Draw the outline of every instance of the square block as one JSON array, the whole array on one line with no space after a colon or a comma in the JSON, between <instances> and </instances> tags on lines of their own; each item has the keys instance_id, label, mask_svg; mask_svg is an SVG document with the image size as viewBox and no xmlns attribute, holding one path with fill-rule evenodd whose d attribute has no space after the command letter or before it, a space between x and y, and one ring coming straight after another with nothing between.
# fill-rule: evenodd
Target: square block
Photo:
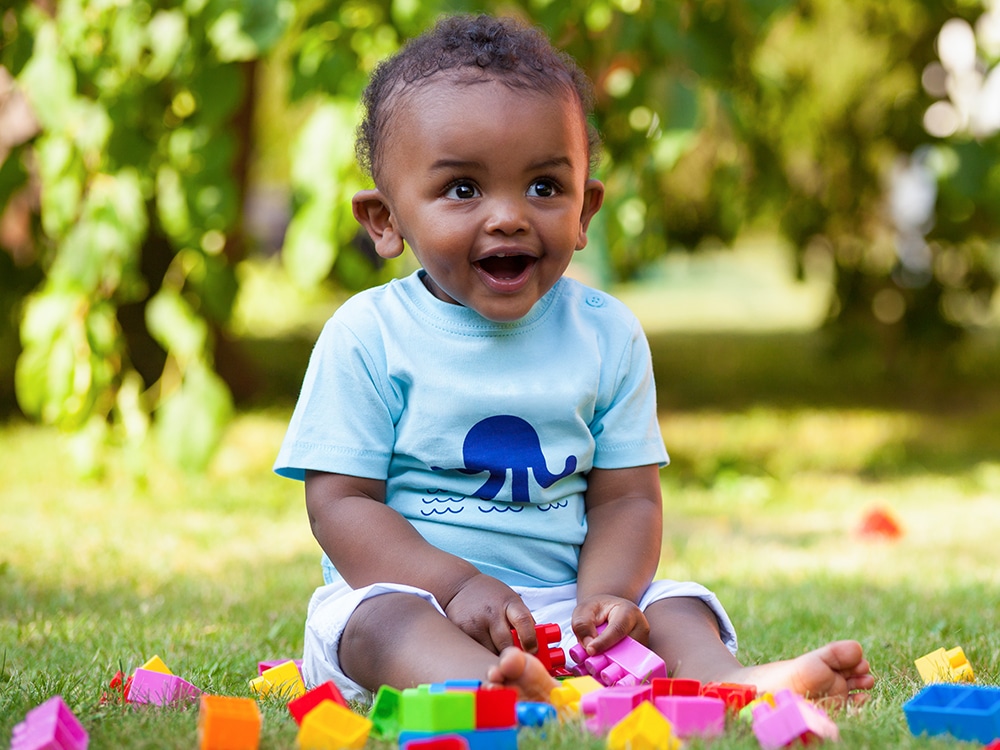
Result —
<instances>
[{"instance_id":1,"label":"square block","mask_svg":"<svg viewBox=\"0 0 1000 750\"><path fill-rule=\"evenodd\" d=\"M88 732L58 694L27 712L23 721L14 727L10 743L10 750L45 750L49 748L60 750L87 750L89 739Z\"/></svg>"},{"instance_id":2,"label":"square block","mask_svg":"<svg viewBox=\"0 0 1000 750\"><path fill-rule=\"evenodd\" d=\"M362 750L367 742L372 725L371 721L336 703L326 700L315 707L304 717L297 735L297 747L301 750Z\"/></svg>"},{"instance_id":3,"label":"square block","mask_svg":"<svg viewBox=\"0 0 1000 750\"><path fill-rule=\"evenodd\" d=\"M139 668L133 674L128 696L128 701L134 704L152 704L162 706L170 705L175 703L198 700L202 691L178 676Z\"/></svg>"},{"instance_id":4,"label":"square block","mask_svg":"<svg viewBox=\"0 0 1000 750\"><path fill-rule=\"evenodd\" d=\"M300 672L294 661L290 660L272 668L267 669L257 678L250 680L249 684L251 691L262 697L274 694L289 701L302 696L306 691Z\"/></svg>"},{"instance_id":5,"label":"square block","mask_svg":"<svg viewBox=\"0 0 1000 750\"><path fill-rule=\"evenodd\" d=\"M516 727L518 723L516 706L518 698L518 694L516 690L509 688L490 688L477 690L474 694L475 698L475 729L495 729Z\"/></svg>"},{"instance_id":6,"label":"square block","mask_svg":"<svg viewBox=\"0 0 1000 750\"><path fill-rule=\"evenodd\" d=\"M476 698L474 693L467 691L432 692L429 685L402 690L400 706L400 726L403 730L426 731L441 733L475 729Z\"/></svg>"},{"instance_id":7,"label":"square block","mask_svg":"<svg viewBox=\"0 0 1000 750\"><path fill-rule=\"evenodd\" d=\"M681 742L674 734L672 724L650 702L643 702L609 731L607 738L607 750L679 750Z\"/></svg>"},{"instance_id":8,"label":"square block","mask_svg":"<svg viewBox=\"0 0 1000 750\"><path fill-rule=\"evenodd\" d=\"M915 735L926 733L930 735L949 734L961 740L989 743L1000 736L1000 688L950 683L933 683L925 688L902 707L911 732Z\"/></svg>"},{"instance_id":9,"label":"square block","mask_svg":"<svg viewBox=\"0 0 1000 750\"><path fill-rule=\"evenodd\" d=\"M468 745L469 750L518 750L517 739L519 730L513 729L487 729L440 733L420 731L405 730L400 733L399 744L401 750L417 742L448 736L457 736L465 740Z\"/></svg>"},{"instance_id":10,"label":"square block","mask_svg":"<svg viewBox=\"0 0 1000 750\"><path fill-rule=\"evenodd\" d=\"M685 695L668 695L653 698L653 704L671 723L677 736L683 738L693 736L718 736L724 732L727 706L721 698Z\"/></svg>"},{"instance_id":11,"label":"square block","mask_svg":"<svg viewBox=\"0 0 1000 750\"><path fill-rule=\"evenodd\" d=\"M331 680L316 687L297 698L292 699L287 705L288 710L298 725L302 724L302 719L315 707L324 700L329 700L344 707L349 708L343 696Z\"/></svg>"},{"instance_id":12,"label":"square block","mask_svg":"<svg viewBox=\"0 0 1000 750\"><path fill-rule=\"evenodd\" d=\"M200 699L198 726L199 750L258 750L262 720L259 708L254 699L203 694Z\"/></svg>"}]
</instances>

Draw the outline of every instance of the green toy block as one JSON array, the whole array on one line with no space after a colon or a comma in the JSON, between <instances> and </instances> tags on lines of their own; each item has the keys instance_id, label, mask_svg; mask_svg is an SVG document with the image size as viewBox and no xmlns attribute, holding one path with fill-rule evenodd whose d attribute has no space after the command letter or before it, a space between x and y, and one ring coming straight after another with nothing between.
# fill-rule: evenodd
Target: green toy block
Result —
<instances>
[{"instance_id":1,"label":"green toy block","mask_svg":"<svg viewBox=\"0 0 1000 750\"><path fill-rule=\"evenodd\" d=\"M376 737L393 739L398 736L400 729L400 713L401 691L387 685L382 685L377 692L369 716L373 724L372 733Z\"/></svg>"},{"instance_id":2,"label":"green toy block","mask_svg":"<svg viewBox=\"0 0 1000 750\"><path fill-rule=\"evenodd\" d=\"M423 685L417 688L409 688L402 691L400 706L400 728L404 730L442 732L462 731L475 729L475 693L471 691L453 691L431 692L429 686Z\"/></svg>"}]
</instances>

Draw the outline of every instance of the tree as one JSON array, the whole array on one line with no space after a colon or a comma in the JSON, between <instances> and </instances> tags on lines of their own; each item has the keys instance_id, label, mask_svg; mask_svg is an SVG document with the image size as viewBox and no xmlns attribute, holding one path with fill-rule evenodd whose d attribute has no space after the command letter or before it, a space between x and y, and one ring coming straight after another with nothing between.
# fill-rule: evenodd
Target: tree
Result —
<instances>
[{"instance_id":1,"label":"tree","mask_svg":"<svg viewBox=\"0 0 1000 750\"><path fill-rule=\"evenodd\" d=\"M193 0L180 4L151 0L122 4L104 0L18 1L2 14L0 61L31 108L16 136L0 137L0 259L0 349L10 361L20 345L15 381L20 408L30 416L77 431L84 459L97 466L94 450L108 439L140 446L152 426L169 458L193 469L205 466L229 416L241 369L226 328L238 285L234 269L246 253L241 211L256 134L251 127L260 63L287 75L287 102L309 113L290 141L293 212L281 255L291 275L305 288L334 279L352 289L371 284L382 273L365 264L348 199L365 181L353 160L353 138L359 95L373 64L448 11L509 11L537 23L589 73L597 88L597 120L607 147L600 174L609 194L592 237L613 279L627 278L670 250L695 251L707 241L728 243L748 229L777 227L806 267L819 256L838 269L832 321L855 321L913 337L967 323L993 290L998 273L996 237L1000 213L1000 143L995 132L926 132L922 123L949 92L926 87L938 33L953 14L973 22L985 14L980 0L955 0L955 8L929 0L851 0L581 0L520 2L364 0ZM925 273L914 276L899 219L889 209L913 174L933 182L934 223L918 224ZM984 31L975 70L996 69L998 47ZM0 76L0 123L12 111Z\"/></svg>"}]
</instances>

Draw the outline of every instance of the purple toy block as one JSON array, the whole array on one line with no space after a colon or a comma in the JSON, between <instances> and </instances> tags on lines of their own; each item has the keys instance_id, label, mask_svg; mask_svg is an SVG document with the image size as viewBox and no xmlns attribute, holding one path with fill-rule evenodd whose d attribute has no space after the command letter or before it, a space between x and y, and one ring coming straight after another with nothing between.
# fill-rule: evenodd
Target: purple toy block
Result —
<instances>
[{"instance_id":1,"label":"purple toy block","mask_svg":"<svg viewBox=\"0 0 1000 750\"><path fill-rule=\"evenodd\" d=\"M129 695L130 702L137 704L151 704L164 706L179 702L196 700L201 696L202 691L176 675L171 675L139 668L135 671Z\"/></svg>"},{"instance_id":2,"label":"purple toy block","mask_svg":"<svg viewBox=\"0 0 1000 750\"><path fill-rule=\"evenodd\" d=\"M667 678L667 673L664 661L652 651L630 637L626 637L602 653L589 657L580 643L570 649L570 655L577 663L576 673L582 674L589 673L606 686L620 685L629 686L649 683L656 678ZM597 628L599 633L605 629L606 623Z\"/></svg>"},{"instance_id":3,"label":"purple toy block","mask_svg":"<svg viewBox=\"0 0 1000 750\"><path fill-rule=\"evenodd\" d=\"M267 670L281 665L287 663L290 659L278 659L274 660L262 661L258 662L258 676L262 675ZM290 660L295 662L295 664L301 675L302 669L302 660Z\"/></svg>"},{"instance_id":4,"label":"purple toy block","mask_svg":"<svg viewBox=\"0 0 1000 750\"><path fill-rule=\"evenodd\" d=\"M725 728L726 710L726 702L720 698L684 695L667 695L653 698L653 704L671 723L677 736L683 738L694 736L717 736L722 734Z\"/></svg>"},{"instance_id":5,"label":"purple toy block","mask_svg":"<svg viewBox=\"0 0 1000 750\"><path fill-rule=\"evenodd\" d=\"M837 726L822 709L787 689L774 694L774 706L764 700L753 709L753 730L762 748L766 750L775 750L799 741L805 744L814 739L822 739L839 740L839 730Z\"/></svg>"},{"instance_id":6,"label":"purple toy block","mask_svg":"<svg viewBox=\"0 0 1000 750\"><path fill-rule=\"evenodd\" d=\"M14 727L11 738L10 750L87 750L89 737L85 729L65 703L61 696L56 695L28 712L23 721Z\"/></svg>"}]
</instances>

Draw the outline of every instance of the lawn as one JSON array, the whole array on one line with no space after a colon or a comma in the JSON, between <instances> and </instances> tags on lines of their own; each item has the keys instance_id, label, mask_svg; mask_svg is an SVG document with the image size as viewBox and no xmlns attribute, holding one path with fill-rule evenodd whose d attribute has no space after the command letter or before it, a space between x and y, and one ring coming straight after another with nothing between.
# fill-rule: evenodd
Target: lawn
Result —
<instances>
[{"instance_id":1,"label":"lawn","mask_svg":"<svg viewBox=\"0 0 1000 750\"><path fill-rule=\"evenodd\" d=\"M995 627L1000 579L996 540L1000 527L1000 396L996 386L1000 360L989 337L946 352L924 352L890 364L874 355L845 355L813 330L695 333L651 325L664 431L673 464L663 472L666 519L661 575L700 580L718 592L739 630L742 660L754 663L790 656L835 637L857 637L866 649L880 683L866 708L838 717L844 747L971 748L949 739L912 738L901 707L921 687L913 660L940 647L963 646L981 684L1000 684L1000 635ZM291 410L287 397L242 410L206 476L186 476L152 459L143 478L112 461L101 477L81 480L72 472L63 435L14 420L0 426L4 481L0 496L0 746L28 709L61 693L89 730L92 748L195 748L196 710L134 710L98 702L116 669L131 670L156 653L176 672L208 692L245 696L259 660L299 656L305 605L319 577L318 553L305 518L300 485L271 476L269 468ZM278 700L266 699L262 748L294 748L295 726ZM866 511L883 507L899 521L904 534L896 540L860 537L856 531ZM544 737L526 731L521 748L602 747L569 725ZM291 380L309 346L307 335L299 343L256 341L256 351L282 346ZM717 741L688 747L756 748L748 729L738 725Z\"/></svg>"}]
</instances>

